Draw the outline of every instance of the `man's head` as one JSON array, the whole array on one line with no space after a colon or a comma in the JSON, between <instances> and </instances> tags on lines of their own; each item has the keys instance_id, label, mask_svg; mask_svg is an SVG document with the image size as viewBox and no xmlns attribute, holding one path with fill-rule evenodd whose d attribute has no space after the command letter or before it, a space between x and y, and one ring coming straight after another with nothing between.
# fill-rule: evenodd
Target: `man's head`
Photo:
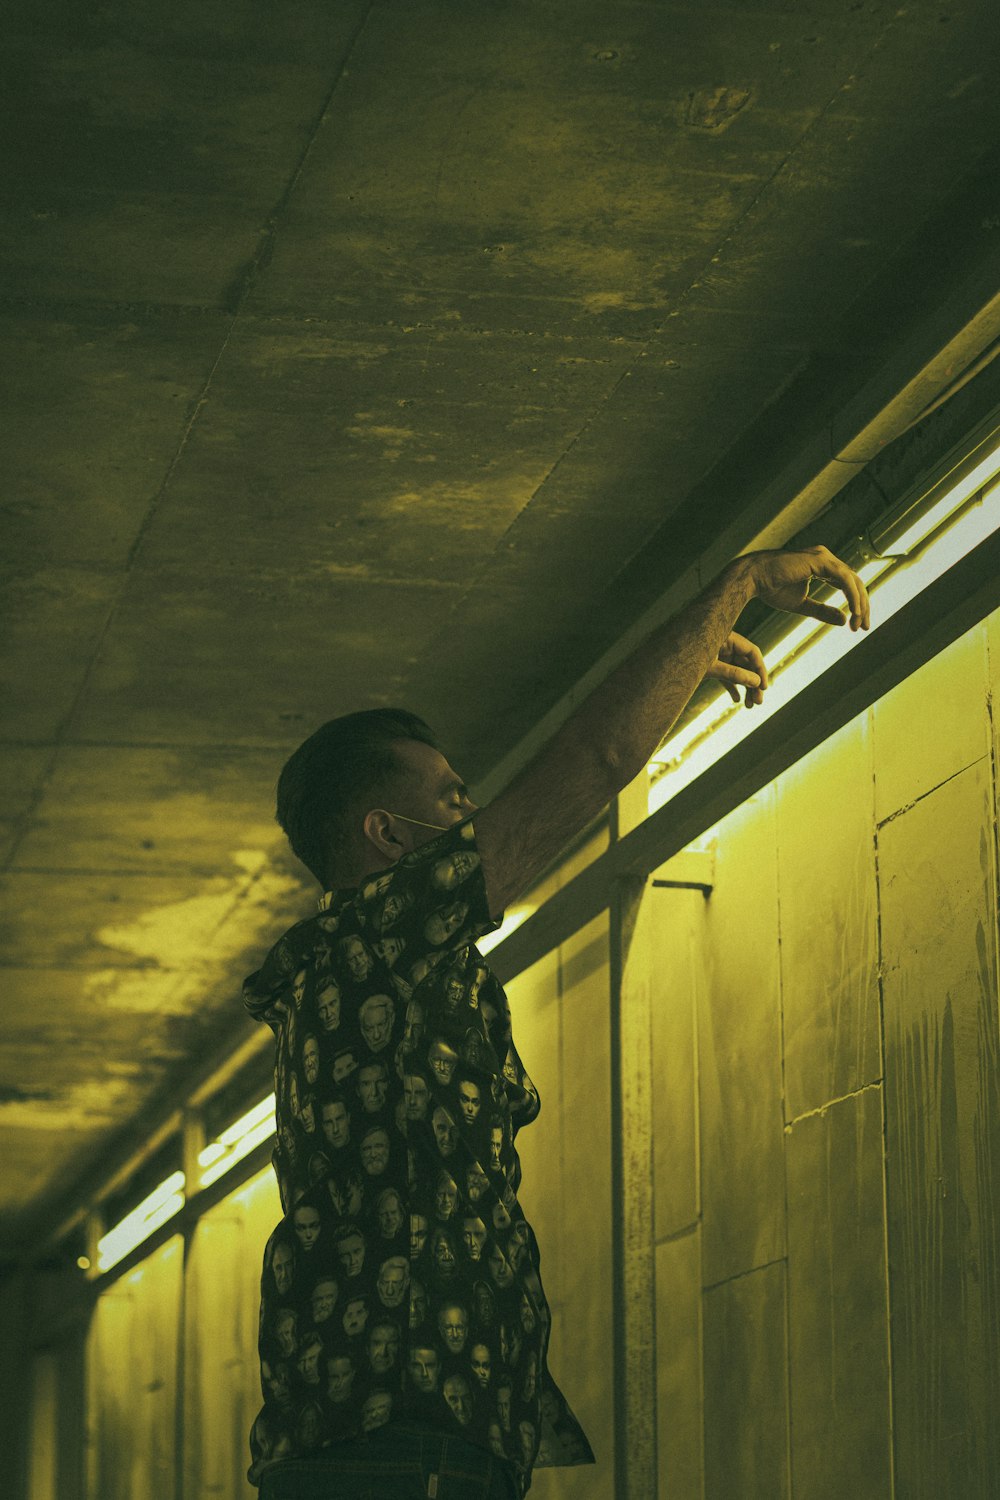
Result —
<instances>
[{"instance_id":1,"label":"man's head","mask_svg":"<svg viewBox=\"0 0 1000 1500\"><path fill-rule=\"evenodd\" d=\"M347 1401L350 1395L355 1376L355 1365L350 1355L346 1353L337 1353L327 1360L328 1381L327 1394L332 1403L341 1403Z\"/></svg>"},{"instance_id":2,"label":"man's head","mask_svg":"<svg viewBox=\"0 0 1000 1500\"><path fill-rule=\"evenodd\" d=\"M391 867L401 856L437 836L437 832L476 810L460 777L452 770L431 729L421 718L405 710L381 708L344 715L321 726L291 755L278 780L276 816L294 851L326 889L357 885L368 875Z\"/></svg>"},{"instance_id":3,"label":"man's head","mask_svg":"<svg viewBox=\"0 0 1000 1500\"><path fill-rule=\"evenodd\" d=\"M322 1108L322 1127L324 1135L331 1146L336 1150L340 1150L348 1144L350 1137L350 1126L349 1113L345 1102L339 1099L326 1101Z\"/></svg>"},{"instance_id":4,"label":"man's head","mask_svg":"<svg viewBox=\"0 0 1000 1500\"><path fill-rule=\"evenodd\" d=\"M436 1391L440 1367L440 1357L436 1348L428 1344L416 1344L410 1347L409 1358L409 1371L411 1383L419 1391L426 1394Z\"/></svg>"}]
</instances>

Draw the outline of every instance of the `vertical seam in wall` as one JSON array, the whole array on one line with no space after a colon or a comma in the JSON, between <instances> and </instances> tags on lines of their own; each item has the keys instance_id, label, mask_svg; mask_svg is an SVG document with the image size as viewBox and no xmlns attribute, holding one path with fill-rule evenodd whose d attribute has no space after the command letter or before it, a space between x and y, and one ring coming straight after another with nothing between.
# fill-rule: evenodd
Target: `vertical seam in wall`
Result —
<instances>
[{"instance_id":1,"label":"vertical seam in wall","mask_svg":"<svg viewBox=\"0 0 1000 1500\"><path fill-rule=\"evenodd\" d=\"M994 868L996 879L1000 880L1000 780L998 780L998 765L996 753L997 737L997 725L994 712L996 706L992 690L992 677L993 655L990 645L990 636L988 627L984 632L987 672L986 712L989 741L988 756L991 771L992 803L991 808L993 828ZM997 1004L997 1020L1000 1024L1000 993L995 997Z\"/></svg>"},{"instance_id":2,"label":"vertical seam in wall","mask_svg":"<svg viewBox=\"0 0 1000 1500\"><path fill-rule=\"evenodd\" d=\"M774 797L775 878L776 926L778 949L777 979L778 985L779 1057L781 1088L782 1142L782 1184L784 1213L783 1232L785 1259L783 1299L785 1350L786 1453L786 1487L789 1500L793 1500L791 1356L790 1299L790 1266L788 1182L786 1126L790 1111L788 1107L785 1061L784 994L783 984L781 874L779 824L779 800L776 786L771 793Z\"/></svg>"},{"instance_id":3,"label":"vertical seam in wall","mask_svg":"<svg viewBox=\"0 0 1000 1500\"><path fill-rule=\"evenodd\" d=\"M186 1466L187 1448L186 1440L187 1418L187 1359L188 1287L191 1252L196 1225L190 1222L183 1230L179 1279L177 1330L175 1433L174 1500L186 1500L187 1484Z\"/></svg>"},{"instance_id":4,"label":"vertical seam in wall","mask_svg":"<svg viewBox=\"0 0 1000 1500\"><path fill-rule=\"evenodd\" d=\"M610 895L608 960L609 994L609 1037L611 1166L612 1292L612 1350L613 1466L615 1493L619 1500L635 1500L630 1493L631 1476L626 1447L629 1428L626 1332L627 1301L625 1285L626 1226L625 1222L624 1129L621 1022L624 957L622 942L623 910L626 898L624 881L616 881ZM617 817L613 836L619 837Z\"/></svg>"},{"instance_id":5,"label":"vertical seam in wall","mask_svg":"<svg viewBox=\"0 0 1000 1500\"><path fill-rule=\"evenodd\" d=\"M698 1236L698 1283L702 1280L701 1243L703 1212L702 1200L700 1034L700 1006L705 980L706 954L704 932L707 905L712 893L705 891L701 904L694 904L693 920L689 920L687 927L690 966L693 982L689 1021L693 1031L692 1048L694 1073L693 1088L696 1232ZM697 1500L705 1500L705 1417L704 1332L704 1296L700 1292L697 1298L697 1372L700 1420L698 1493Z\"/></svg>"},{"instance_id":6,"label":"vertical seam in wall","mask_svg":"<svg viewBox=\"0 0 1000 1500\"><path fill-rule=\"evenodd\" d=\"M883 950L879 856L879 826L876 818L873 829L873 844L875 897L877 981L880 1048L880 1070L882 1078L882 1156L884 1275L886 1303L887 1408L888 1430L889 1500L896 1496L895 1469L894 1378L892 1328L893 1316L888 1217L889 1184L888 1167L888 1091L883 972ZM868 710L868 729L872 749L871 764L872 768L873 810L877 805L875 738L875 713L873 704Z\"/></svg>"}]
</instances>

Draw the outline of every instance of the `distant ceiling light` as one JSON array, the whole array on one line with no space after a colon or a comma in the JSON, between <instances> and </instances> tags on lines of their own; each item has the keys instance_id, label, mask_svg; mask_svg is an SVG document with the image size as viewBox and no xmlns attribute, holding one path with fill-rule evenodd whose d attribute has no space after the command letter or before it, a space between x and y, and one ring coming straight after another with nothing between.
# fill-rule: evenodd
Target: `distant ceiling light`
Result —
<instances>
[{"instance_id":1,"label":"distant ceiling light","mask_svg":"<svg viewBox=\"0 0 1000 1500\"><path fill-rule=\"evenodd\" d=\"M162 1182L129 1214L98 1241L98 1269L104 1273L117 1264L138 1245L148 1238L184 1206L185 1173L177 1170Z\"/></svg>"},{"instance_id":2,"label":"distant ceiling light","mask_svg":"<svg viewBox=\"0 0 1000 1500\"><path fill-rule=\"evenodd\" d=\"M82 1255L77 1258L76 1263L77 1267L82 1270L85 1271L90 1269L91 1263L90 1259L86 1255Z\"/></svg>"},{"instance_id":3,"label":"distant ceiling light","mask_svg":"<svg viewBox=\"0 0 1000 1500\"><path fill-rule=\"evenodd\" d=\"M1000 452L995 431L988 451L942 492L941 485L882 524L876 538L869 538L853 564L873 596L871 633L1000 527ZM726 698L716 699L657 750L647 766L650 775L649 812L657 810L756 730L764 720L758 709L748 710ZM852 649L860 633L802 618L776 644L767 663L772 684L780 683L782 703L791 698ZM825 601L836 598L836 591L825 587L817 596Z\"/></svg>"},{"instance_id":4,"label":"distant ceiling light","mask_svg":"<svg viewBox=\"0 0 1000 1500\"><path fill-rule=\"evenodd\" d=\"M276 1099L272 1092L225 1130L199 1153L198 1161L202 1169L199 1180L200 1189L208 1186L251 1152L258 1144L274 1135Z\"/></svg>"}]
</instances>

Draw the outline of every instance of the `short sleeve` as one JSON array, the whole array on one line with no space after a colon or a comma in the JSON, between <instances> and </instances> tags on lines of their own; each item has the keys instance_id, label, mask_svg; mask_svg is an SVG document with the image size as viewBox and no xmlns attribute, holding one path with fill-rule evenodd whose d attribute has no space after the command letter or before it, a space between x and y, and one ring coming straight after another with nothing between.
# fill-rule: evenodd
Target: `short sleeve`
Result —
<instances>
[{"instance_id":1,"label":"short sleeve","mask_svg":"<svg viewBox=\"0 0 1000 1500\"><path fill-rule=\"evenodd\" d=\"M491 916L472 817L450 826L444 833L403 857L388 871L368 878L359 887L354 902L358 920L372 942L381 944L383 953L391 951L402 969L411 971L418 962L432 967L445 954L471 945L482 935L497 930L503 919Z\"/></svg>"}]
</instances>

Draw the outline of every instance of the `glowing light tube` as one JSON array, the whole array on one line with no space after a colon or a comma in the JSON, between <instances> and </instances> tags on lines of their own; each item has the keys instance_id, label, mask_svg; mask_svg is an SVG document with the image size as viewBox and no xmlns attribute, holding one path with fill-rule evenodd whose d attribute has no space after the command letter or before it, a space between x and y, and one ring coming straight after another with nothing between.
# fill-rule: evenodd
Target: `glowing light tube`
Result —
<instances>
[{"instance_id":1,"label":"glowing light tube","mask_svg":"<svg viewBox=\"0 0 1000 1500\"><path fill-rule=\"evenodd\" d=\"M969 495L1000 470L1000 449L996 449L965 478L892 542L886 541L886 554L857 568L873 600L871 633L1000 527L1000 481L995 480L969 504ZM714 701L656 752L647 767L651 779L648 810L653 813L762 725L762 706L749 710L725 697ZM779 643L767 664L771 683L765 701L770 704L784 704L848 652L863 634L803 617Z\"/></svg>"},{"instance_id":2,"label":"glowing light tube","mask_svg":"<svg viewBox=\"0 0 1000 1500\"><path fill-rule=\"evenodd\" d=\"M183 1207L185 1178L183 1172L177 1171L160 1183L140 1204L98 1241L98 1267L101 1272L108 1271Z\"/></svg>"},{"instance_id":3,"label":"glowing light tube","mask_svg":"<svg viewBox=\"0 0 1000 1500\"><path fill-rule=\"evenodd\" d=\"M271 1093L230 1126L200 1152L198 1160L201 1167L199 1185L202 1189L219 1178L234 1165L245 1157L261 1142L273 1135L276 1103L274 1093Z\"/></svg>"},{"instance_id":4,"label":"glowing light tube","mask_svg":"<svg viewBox=\"0 0 1000 1500\"><path fill-rule=\"evenodd\" d=\"M507 938L534 913L536 907L532 905L517 905L508 909L501 925L496 931L485 935L477 939L476 944L480 952L484 955Z\"/></svg>"}]
</instances>

